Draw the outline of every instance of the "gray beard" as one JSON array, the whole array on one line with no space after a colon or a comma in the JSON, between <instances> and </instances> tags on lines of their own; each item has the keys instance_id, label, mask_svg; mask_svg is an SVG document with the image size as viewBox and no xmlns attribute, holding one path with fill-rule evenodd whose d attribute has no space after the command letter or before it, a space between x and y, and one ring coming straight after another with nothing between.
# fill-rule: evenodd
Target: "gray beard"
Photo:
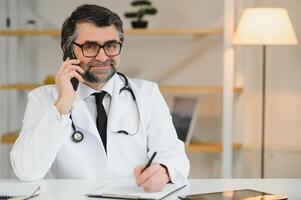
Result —
<instances>
[{"instance_id":1,"label":"gray beard","mask_svg":"<svg viewBox=\"0 0 301 200\"><path fill-rule=\"evenodd\" d=\"M93 60L88 63L87 64L87 68L88 68L83 75L83 78L89 82L94 83L102 83L106 82L117 72L116 67L116 63L112 60L107 60L106 62L102 62ZM91 72L91 70L90 70L92 66L111 66L111 68L109 69L103 70L100 72ZM100 75L102 76L97 76Z\"/></svg>"}]
</instances>

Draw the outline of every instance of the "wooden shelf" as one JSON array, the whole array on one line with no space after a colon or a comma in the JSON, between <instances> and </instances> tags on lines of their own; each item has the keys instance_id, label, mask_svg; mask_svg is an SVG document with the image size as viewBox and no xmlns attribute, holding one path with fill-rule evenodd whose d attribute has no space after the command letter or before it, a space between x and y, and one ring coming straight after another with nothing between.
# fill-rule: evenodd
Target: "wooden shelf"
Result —
<instances>
[{"instance_id":1,"label":"wooden shelf","mask_svg":"<svg viewBox=\"0 0 301 200\"><path fill-rule=\"evenodd\" d=\"M218 142L207 142L193 141L188 145L186 147L186 151L189 152L196 152L213 153L221 153L222 151L222 143ZM243 145L235 143L237 144L233 144L232 149L234 151L240 150L243 147L241 146Z\"/></svg>"},{"instance_id":2,"label":"wooden shelf","mask_svg":"<svg viewBox=\"0 0 301 200\"><path fill-rule=\"evenodd\" d=\"M163 94L190 94L194 95L209 94L220 94L223 92L223 88L218 86L174 86L160 85L160 89ZM242 88L241 87L237 87L233 89L235 93L239 93L242 92Z\"/></svg>"},{"instance_id":3,"label":"wooden shelf","mask_svg":"<svg viewBox=\"0 0 301 200\"><path fill-rule=\"evenodd\" d=\"M56 37L60 36L60 31L55 29L36 29L38 30L30 29L14 29L16 30L10 29L1 29L0 32L0 36L51 36Z\"/></svg>"},{"instance_id":4,"label":"wooden shelf","mask_svg":"<svg viewBox=\"0 0 301 200\"><path fill-rule=\"evenodd\" d=\"M217 142L206 142L192 141L191 144L187 145L186 147L186 151L189 152L194 152L213 153L221 153L222 151L222 144ZM1 138L1 143L4 144L14 144L19 135L19 131L15 131L17 132L11 132L3 134ZM236 151L241 149L243 145L239 144L233 144L233 151Z\"/></svg>"},{"instance_id":5,"label":"wooden shelf","mask_svg":"<svg viewBox=\"0 0 301 200\"><path fill-rule=\"evenodd\" d=\"M210 35L221 35L223 34L223 30L220 28L206 28L202 29L126 29L125 32L126 35L175 35L173 36L179 35L177 36L186 35L193 35L197 36Z\"/></svg>"},{"instance_id":6,"label":"wooden shelf","mask_svg":"<svg viewBox=\"0 0 301 200\"><path fill-rule=\"evenodd\" d=\"M192 95L211 94L221 94L223 90L222 91L222 87L208 86L176 86L160 85L160 89L163 94L180 94L184 95L187 94ZM30 83L26 84L19 83L21 84L10 84L0 85L0 90L21 90L19 91L26 90L31 90L43 85L44 84ZM234 89L234 93L238 93L242 92L242 88L238 87Z\"/></svg>"},{"instance_id":7,"label":"wooden shelf","mask_svg":"<svg viewBox=\"0 0 301 200\"><path fill-rule=\"evenodd\" d=\"M42 84L31 83L25 84L27 83L21 84L21 83L19 84L10 84L0 85L0 90L20 90L18 91L27 90L31 90L36 88L42 85Z\"/></svg>"},{"instance_id":8,"label":"wooden shelf","mask_svg":"<svg viewBox=\"0 0 301 200\"><path fill-rule=\"evenodd\" d=\"M140 36L147 35L169 35L179 36L192 35L196 36L213 35L222 35L224 31L220 28L205 28L203 29L125 29L125 34L128 35L142 35ZM0 36L48 36L59 37L60 35L60 30L54 29L17 29L13 30L9 29L1 29L0 32Z\"/></svg>"}]
</instances>

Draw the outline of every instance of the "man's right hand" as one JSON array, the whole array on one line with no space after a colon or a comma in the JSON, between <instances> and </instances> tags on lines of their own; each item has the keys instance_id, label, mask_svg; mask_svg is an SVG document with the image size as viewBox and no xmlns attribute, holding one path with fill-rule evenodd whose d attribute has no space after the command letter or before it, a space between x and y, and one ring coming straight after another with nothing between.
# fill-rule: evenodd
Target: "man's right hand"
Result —
<instances>
[{"instance_id":1,"label":"man's right hand","mask_svg":"<svg viewBox=\"0 0 301 200\"><path fill-rule=\"evenodd\" d=\"M74 90L70 80L74 77L80 81L80 82L84 82L83 78L82 77L79 73L84 73L84 70L79 66L80 60L74 59L70 59L68 58L67 60L63 62L58 71L55 78L55 81L57 89L59 95L55 105L60 113L61 115L69 113L71 109L72 105L76 98L76 94Z\"/></svg>"}]
</instances>

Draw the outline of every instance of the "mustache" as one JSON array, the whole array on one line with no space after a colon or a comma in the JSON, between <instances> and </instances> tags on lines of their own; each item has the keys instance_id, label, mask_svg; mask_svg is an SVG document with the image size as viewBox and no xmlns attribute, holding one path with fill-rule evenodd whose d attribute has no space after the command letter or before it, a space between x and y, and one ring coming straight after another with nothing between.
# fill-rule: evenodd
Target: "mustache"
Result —
<instances>
[{"instance_id":1,"label":"mustache","mask_svg":"<svg viewBox=\"0 0 301 200\"><path fill-rule=\"evenodd\" d=\"M109 66L115 66L116 62L114 60L110 59L109 59L104 62L97 60L92 60L89 62L88 62L86 66L87 66L89 70L92 66L98 67Z\"/></svg>"}]
</instances>

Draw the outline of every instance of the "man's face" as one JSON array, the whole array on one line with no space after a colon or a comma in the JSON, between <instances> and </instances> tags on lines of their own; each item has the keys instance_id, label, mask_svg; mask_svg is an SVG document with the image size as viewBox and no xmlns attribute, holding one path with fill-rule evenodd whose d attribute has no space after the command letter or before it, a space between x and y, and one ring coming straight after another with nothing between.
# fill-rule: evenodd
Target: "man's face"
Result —
<instances>
[{"instance_id":1,"label":"man's face","mask_svg":"<svg viewBox=\"0 0 301 200\"><path fill-rule=\"evenodd\" d=\"M103 83L109 80L115 73L119 67L120 63L120 55L115 56L111 57L106 55L103 48L101 48L96 56L92 58L88 58L83 55L82 50L79 46L73 44L73 50L76 57L81 61L80 66L84 69L85 73L83 76L86 81L93 83ZM77 36L74 42L81 45L86 44L96 44L103 45L112 42L121 42L116 27L113 25L105 27L98 27L91 23L80 23L76 25Z\"/></svg>"}]
</instances>

